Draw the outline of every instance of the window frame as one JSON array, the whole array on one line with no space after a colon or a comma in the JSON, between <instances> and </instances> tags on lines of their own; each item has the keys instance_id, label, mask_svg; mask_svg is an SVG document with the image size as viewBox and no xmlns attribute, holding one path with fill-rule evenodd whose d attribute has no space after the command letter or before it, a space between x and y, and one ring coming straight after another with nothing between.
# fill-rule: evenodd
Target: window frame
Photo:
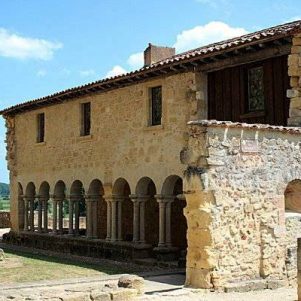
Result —
<instances>
[{"instance_id":1,"label":"window frame","mask_svg":"<svg viewBox=\"0 0 301 301\"><path fill-rule=\"evenodd\" d=\"M38 113L36 116L36 123L37 127L36 138L36 143L44 143L45 141L45 114L43 111L42 113Z\"/></svg>"},{"instance_id":2,"label":"window frame","mask_svg":"<svg viewBox=\"0 0 301 301\"><path fill-rule=\"evenodd\" d=\"M163 116L163 97L162 93L163 89L162 90L162 85L155 85L157 86L152 86L148 88L149 99L148 104L148 109L149 115L148 120L149 118L148 126L153 127L155 127L162 126ZM154 114L154 109L153 111L154 105L154 100L155 102L153 90L160 88L160 121L155 121L153 116Z\"/></svg>"},{"instance_id":3,"label":"window frame","mask_svg":"<svg viewBox=\"0 0 301 301\"><path fill-rule=\"evenodd\" d=\"M90 136L91 134L91 102L84 102L80 104L80 108L81 118L80 120L81 124L80 131L80 135L81 137ZM87 112L87 108L89 108L88 110Z\"/></svg>"},{"instance_id":4,"label":"window frame","mask_svg":"<svg viewBox=\"0 0 301 301\"><path fill-rule=\"evenodd\" d=\"M265 76L264 78L265 69L263 64L252 64L247 67L245 71L245 79L246 86L245 84L246 90L246 94L245 92L246 97L245 106L245 110L244 110L246 114L261 114L265 112L266 106L265 84ZM255 109L250 109L250 81L249 83L250 77L250 71L256 69L260 69L258 68L262 69L262 84L263 104L263 108Z\"/></svg>"}]
</instances>

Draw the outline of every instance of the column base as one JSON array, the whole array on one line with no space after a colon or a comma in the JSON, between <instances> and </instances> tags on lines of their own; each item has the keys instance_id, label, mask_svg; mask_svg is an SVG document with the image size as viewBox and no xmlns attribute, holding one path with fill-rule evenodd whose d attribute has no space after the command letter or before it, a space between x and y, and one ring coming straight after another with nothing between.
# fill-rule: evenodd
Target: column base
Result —
<instances>
[{"instance_id":1,"label":"column base","mask_svg":"<svg viewBox=\"0 0 301 301\"><path fill-rule=\"evenodd\" d=\"M159 246L153 249L153 250L155 254L158 261L173 261L178 259L179 257L179 249L175 247L161 246Z\"/></svg>"}]
</instances>

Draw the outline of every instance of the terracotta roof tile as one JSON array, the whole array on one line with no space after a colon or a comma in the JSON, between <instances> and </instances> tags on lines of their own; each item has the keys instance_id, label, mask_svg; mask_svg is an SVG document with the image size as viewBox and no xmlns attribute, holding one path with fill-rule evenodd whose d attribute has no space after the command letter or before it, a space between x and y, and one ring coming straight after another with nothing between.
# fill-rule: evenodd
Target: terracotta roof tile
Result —
<instances>
[{"instance_id":1,"label":"terracotta roof tile","mask_svg":"<svg viewBox=\"0 0 301 301\"><path fill-rule=\"evenodd\" d=\"M200 59L209 55L212 55L245 47L262 42L268 41L290 36L301 31L301 20L297 21L280 25L238 37L200 47L183 53L178 54L135 71L113 77L107 78L76 87L64 90L54 94L19 104L0 111L0 114L4 115L15 114L25 110L30 110L39 107L61 102L62 100L71 99L79 96L79 92L91 93L95 89L104 91L110 89L107 85L115 84L114 88L125 86L124 80L134 79L133 80L142 75L151 76L150 73L170 66L175 66L179 63Z\"/></svg>"}]
</instances>

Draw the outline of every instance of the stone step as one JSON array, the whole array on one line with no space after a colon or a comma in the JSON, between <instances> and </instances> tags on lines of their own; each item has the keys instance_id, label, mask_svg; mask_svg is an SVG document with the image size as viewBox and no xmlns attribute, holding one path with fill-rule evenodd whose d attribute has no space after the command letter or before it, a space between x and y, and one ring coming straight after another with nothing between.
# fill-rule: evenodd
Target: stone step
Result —
<instances>
[{"instance_id":1,"label":"stone step","mask_svg":"<svg viewBox=\"0 0 301 301\"><path fill-rule=\"evenodd\" d=\"M275 289L283 287L286 285L284 280L272 279L253 279L255 280L242 281L235 283L230 283L225 286L225 292L245 292L258 290L269 289Z\"/></svg>"},{"instance_id":2,"label":"stone step","mask_svg":"<svg viewBox=\"0 0 301 301\"><path fill-rule=\"evenodd\" d=\"M136 259L135 258L134 263L142 265L151 266L156 266L164 268L174 269L178 269L179 267L178 261L157 261L156 259L152 258L143 258L141 259Z\"/></svg>"}]
</instances>

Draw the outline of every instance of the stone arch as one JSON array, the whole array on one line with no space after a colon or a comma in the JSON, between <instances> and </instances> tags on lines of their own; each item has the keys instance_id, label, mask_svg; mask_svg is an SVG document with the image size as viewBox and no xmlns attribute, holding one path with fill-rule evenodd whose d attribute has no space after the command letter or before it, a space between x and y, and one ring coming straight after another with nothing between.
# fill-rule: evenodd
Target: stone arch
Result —
<instances>
[{"instance_id":1,"label":"stone arch","mask_svg":"<svg viewBox=\"0 0 301 301\"><path fill-rule=\"evenodd\" d=\"M112 193L113 191L113 197L117 202L116 218L117 222L117 239L119 240L132 241L133 237L133 204L130 198L131 191L129 183L123 178L118 178L115 182L113 186Z\"/></svg>"},{"instance_id":2,"label":"stone arch","mask_svg":"<svg viewBox=\"0 0 301 301\"><path fill-rule=\"evenodd\" d=\"M86 233L86 211L85 194L85 190L83 184L80 180L75 180L72 184L70 190L69 214L69 234L81 235L85 235ZM73 219L74 221L74 226L73 223Z\"/></svg>"},{"instance_id":3,"label":"stone arch","mask_svg":"<svg viewBox=\"0 0 301 301\"><path fill-rule=\"evenodd\" d=\"M33 198L34 199L36 194L36 190L35 186L33 182L31 182L27 184L26 189L26 197L31 198Z\"/></svg>"},{"instance_id":4,"label":"stone arch","mask_svg":"<svg viewBox=\"0 0 301 301\"><path fill-rule=\"evenodd\" d=\"M44 181L45 182L42 182L39 188L39 196L44 198L44 197L48 199L49 199L50 184L49 186L48 182Z\"/></svg>"},{"instance_id":5,"label":"stone arch","mask_svg":"<svg viewBox=\"0 0 301 301\"><path fill-rule=\"evenodd\" d=\"M91 227L89 235L91 237L105 239L107 234L107 205L103 197L104 193L104 188L102 183L99 179L95 179L90 182L87 196L91 201L91 211L90 208L87 208L87 219L90 215L91 223ZM91 212L91 215L88 214Z\"/></svg>"},{"instance_id":6,"label":"stone arch","mask_svg":"<svg viewBox=\"0 0 301 301\"><path fill-rule=\"evenodd\" d=\"M38 199L38 207L37 205L38 214L37 223L35 221L35 223L38 227L38 231L41 232L48 232L48 211L52 212L53 209L51 204L48 203L50 195L50 186L48 182L44 181L45 182L42 182L39 188Z\"/></svg>"},{"instance_id":7,"label":"stone arch","mask_svg":"<svg viewBox=\"0 0 301 301\"><path fill-rule=\"evenodd\" d=\"M156 200L155 196L157 192L155 183L151 178L147 177L142 177L138 182L135 190L137 199L142 201L140 202L145 202L145 204L140 203L140 232L141 232L141 227L144 227L145 235L143 239L141 233L140 234L140 240L143 244L144 242L153 246L154 247L158 245L159 235L159 206ZM144 207L144 225L141 225L142 221L141 212L143 205Z\"/></svg>"},{"instance_id":8,"label":"stone arch","mask_svg":"<svg viewBox=\"0 0 301 301\"><path fill-rule=\"evenodd\" d=\"M25 219L24 224L25 222L24 230L29 230L33 231L35 230L34 223L34 212L36 204L35 202L36 192L36 188L33 182L29 182L26 187L25 194Z\"/></svg>"},{"instance_id":9,"label":"stone arch","mask_svg":"<svg viewBox=\"0 0 301 301\"><path fill-rule=\"evenodd\" d=\"M54 196L57 198L61 198L65 199L66 195L66 183L65 185L64 181L60 180L56 182L54 189Z\"/></svg>"},{"instance_id":10,"label":"stone arch","mask_svg":"<svg viewBox=\"0 0 301 301\"><path fill-rule=\"evenodd\" d=\"M288 183L284 193L285 201L285 210L294 212L301 213L301 180L297 179L295 179Z\"/></svg>"},{"instance_id":11,"label":"stone arch","mask_svg":"<svg viewBox=\"0 0 301 301\"><path fill-rule=\"evenodd\" d=\"M23 197L23 188L21 183L19 181L18 183L18 208L19 226L19 230L23 230L24 229L25 211L25 203Z\"/></svg>"},{"instance_id":12,"label":"stone arch","mask_svg":"<svg viewBox=\"0 0 301 301\"><path fill-rule=\"evenodd\" d=\"M60 234L64 234L67 230L64 229L64 216L68 214L69 212L69 205L67 201L66 200L66 185L64 181L60 180L58 181L57 181L54 187L54 193L53 197L54 201L53 206L53 230L56 234L57 230Z\"/></svg>"},{"instance_id":13,"label":"stone arch","mask_svg":"<svg viewBox=\"0 0 301 301\"><path fill-rule=\"evenodd\" d=\"M171 204L171 245L180 249L181 250L186 250L187 246L187 237L186 239L187 231L187 222L183 211L186 206L186 202L185 198L183 194L183 182L182 178L176 175L172 175L167 177L164 182L162 188L162 197L170 198L174 201Z\"/></svg>"}]
</instances>

